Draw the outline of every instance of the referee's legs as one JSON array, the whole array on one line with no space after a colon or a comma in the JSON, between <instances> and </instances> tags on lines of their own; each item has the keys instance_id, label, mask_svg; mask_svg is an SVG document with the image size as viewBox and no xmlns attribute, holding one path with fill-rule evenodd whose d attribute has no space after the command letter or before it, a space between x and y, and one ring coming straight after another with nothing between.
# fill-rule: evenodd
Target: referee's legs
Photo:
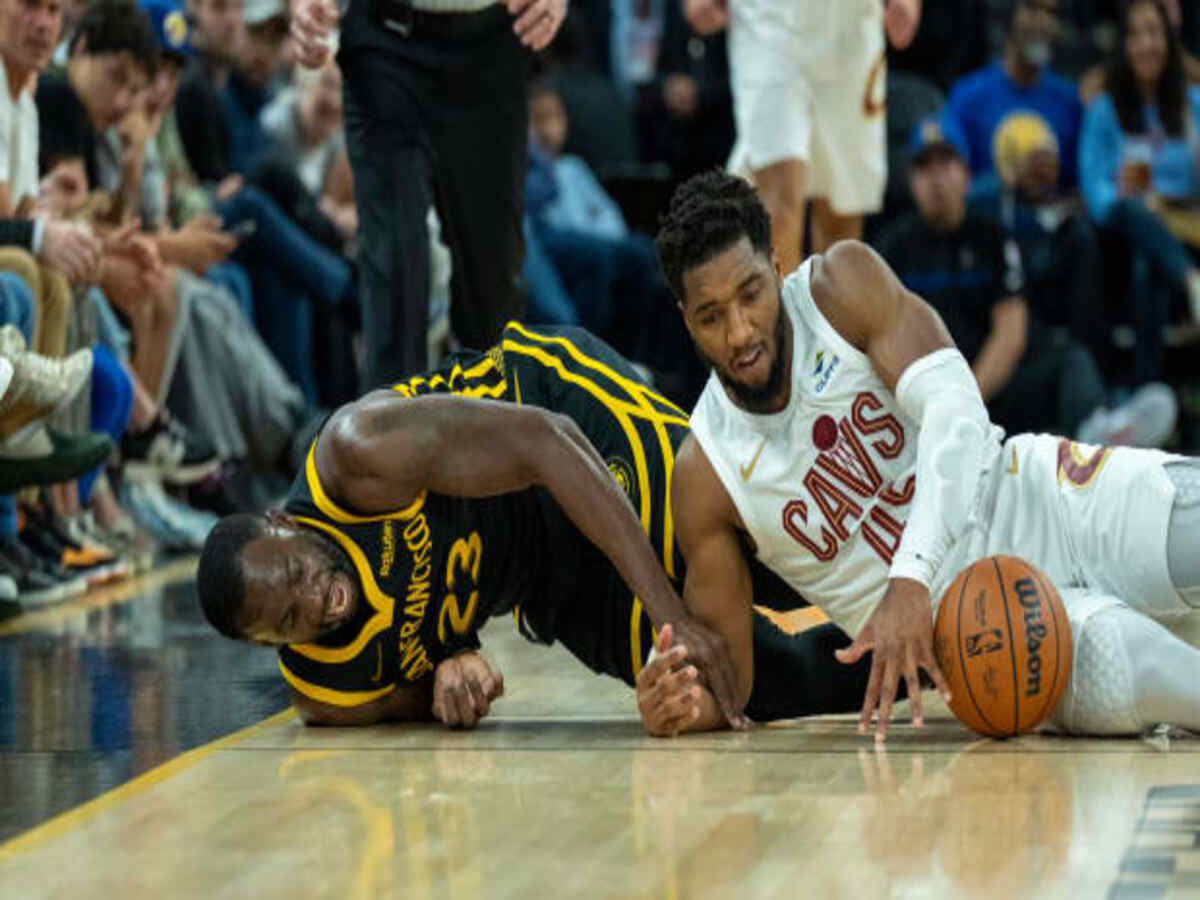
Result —
<instances>
[{"instance_id":1,"label":"referee's legs","mask_svg":"<svg viewBox=\"0 0 1200 900\"><path fill-rule=\"evenodd\" d=\"M409 94L399 65L382 52L358 50L345 64L346 141L354 178L359 224L359 288L366 352L365 389L391 383L426 369L429 290L429 253L426 217L432 198L432 161L414 103L403 101Z\"/></svg>"},{"instance_id":2,"label":"referee's legs","mask_svg":"<svg viewBox=\"0 0 1200 900\"><path fill-rule=\"evenodd\" d=\"M487 64L477 63L475 92L465 92L464 102L440 111L432 133L437 159L437 192L445 239L453 254L451 323L456 336L466 347L485 348L497 342L505 322L523 315L523 298L517 287L525 247L521 223L528 135L528 103L526 95L529 55L511 33L511 23L503 22L486 44Z\"/></svg>"}]
</instances>

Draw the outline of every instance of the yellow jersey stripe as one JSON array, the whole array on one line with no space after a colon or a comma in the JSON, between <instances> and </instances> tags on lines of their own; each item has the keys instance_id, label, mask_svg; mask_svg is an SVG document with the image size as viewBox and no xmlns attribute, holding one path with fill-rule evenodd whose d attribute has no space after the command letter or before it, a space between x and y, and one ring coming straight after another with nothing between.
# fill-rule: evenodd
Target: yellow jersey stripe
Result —
<instances>
[{"instance_id":1,"label":"yellow jersey stripe","mask_svg":"<svg viewBox=\"0 0 1200 900\"><path fill-rule=\"evenodd\" d=\"M632 669L635 680L643 667L644 662L641 651L641 629L643 605L639 598L635 597L632 606L630 629L630 641Z\"/></svg>"},{"instance_id":2,"label":"yellow jersey stripe","mask_svg":"<svg viewBox=\"0 0 1200 900\"><path fill-rule=\"evenodd\" d=\"M603 362L589 355L564 336L539 334L514 321L509 323L510 328L531 340L544 344L555 344L563 347L573 359L582 365L599 373L624 389L632 400L648 415L661 418L665 421L684 426L690 425L687 416L684 412L647 386L637 382L619 373ZM650 401L652 397L671 407L676 415L667 415L656 409Z\"/></svg>"},{"instance_id":3,"label":"yellow jersey stripe","mask_svg":"<svg viewBox=\"0 0 1200 900\"><path fill-rule=\"evenodd\" d=\"M369 691L341 691L320 686L308 682L291 672L280 659L279 668L286 681L299 693L313 700L338 707L351 707L363 705L391 693L396 688L392 685Z\"/></svg>"},{"instance_id":4,"label":"yellow jersey stripe","mask_svg":"<svg viewBox=\"0 0 1200 900\"><path fill-rule=\"evenodd\" d=\"M326 494L321 484L315 461L317 441L313 440L305 465L307 483L315 504L322 513L339 524L364 524L392 519L408 520L416 516L424 504L427 494L424 490L405 508L389 512L364 516L351 513L343 509Z\"/></svg>"},{"instance_id":5,"label":"yellow jersey stripe","mask_svg":"<svg viewBox=\"0 0 1200 900\"><path fill-rule=\"evenodd\" d=\"M689 423L686 417L680 418L665 415L654 406L650 399L658 396L648 388L621 375L609 366L585 353L566 337L540 335L525 328L518 323L512 322L509 327L532 340L563 346L570 356L582 365L598 372L622 387L637 403L640 410L654 427L663 459L665 478L663 541L661 556L665 570L669 577L675 578L674 539L674 527L670 499L670 491L674 462L674 454L664 424L668 422L688 427Z\"/></svg>"},{"instance_id":6,"label":"yellow jersey stripe","mask_svg":"<svg viewBox=\"0 0 1200 900\"><path fill-rule=\"evenodd\" d=\"M554 371L564 380L578 385L590 393L613 414L625 433L633 453L640 489L640 513L643 530L649 535L651 524L648 465L644 449L627 411L625 402L611 396L598 385L581 375L567 370L560 359L538 348L525 346L510 340L504 340L504 350L532 357Z\"/></svg>"},{"instance_id":7,"label":"yellow jersey stripe","mask_svg":"<svg viewBox=\"0 0 1200 900\"><path fill-rule=\"evenodd\" d=\"M390 626L393 621L395 603L393 598L382 592L375 579L370 564L357 544L334 528L320 521L305 517L297 517L298 522L321 531L335 539L351 558L359 577L365 597L376 611L353 642L343 647L333 648L312 644L297 644L289 646L297 654L321 663L337 664L353 660L373 637Z\"/></svg>"}]
</instances>

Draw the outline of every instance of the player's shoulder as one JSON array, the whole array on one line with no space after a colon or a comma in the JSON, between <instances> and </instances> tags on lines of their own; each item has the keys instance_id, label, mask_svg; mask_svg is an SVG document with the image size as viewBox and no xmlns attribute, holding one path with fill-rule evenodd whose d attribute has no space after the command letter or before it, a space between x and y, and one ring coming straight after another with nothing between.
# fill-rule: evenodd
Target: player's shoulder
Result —
<instances>
[{"instance_id":1,"label":"player's shoulder","mask_svg":"<svg viewBox=\"0 0 1200 900\"><path fill-rule=\"evenodd\" d=\"M1048 69L1043 72L1042 79L1042 88L1046 93L1051 95L1063 105L1073 109L1077 108L1081 110L1082 106L1077 86L1066 78Z\"/></svg>"},{"instance_id":2,"label":"player's shoulder","mask_svg":"<svg viewBox=\"0 0 1200 900\"><path fill-rule=\"evenodd\" d=\"M714 527L732 524L736 515L733 502L705 448L695 434L691 434L684 441L677 452L672 478L671 501L677 527L682 534L702 532Z\"/></svg>"}]
</instances>

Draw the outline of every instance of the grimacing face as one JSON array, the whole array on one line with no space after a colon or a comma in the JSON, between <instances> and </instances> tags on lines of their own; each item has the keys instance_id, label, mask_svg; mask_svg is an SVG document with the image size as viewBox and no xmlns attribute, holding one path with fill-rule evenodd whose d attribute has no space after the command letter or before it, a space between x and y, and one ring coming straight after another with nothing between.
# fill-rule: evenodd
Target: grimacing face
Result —
<instances>
[{"instance_id":1,"label":"grimacing face","mask_svg":"<svg viewBox=\"0 0 1200 900\"><path fill-rule=\"evenodd\" d=\"M745 235L709 260L684 272L682 280L685 299L681 305L686 325L699 354L712 368L737 404L757 414L776 411L787 403L786 385L791 363L791 328L782 307L779 265L764 253L756 251Z\"/></svg>"},{"instance_id":2,"label":"grimacing face","mask_svg":"<svg viewBox=\"0 0 1200 900\"><path fill-rule=\"evenodd\" d=\"M266 534L249 542L242 551L242 570L244 590L240 626L249 639L261 644L278 645L311 642L332 631L352 617L360 602L360 589L357 576L351 564L338 547L317 533L298 526L290 518L272 518Z\"/></svg>"}]
</instances>

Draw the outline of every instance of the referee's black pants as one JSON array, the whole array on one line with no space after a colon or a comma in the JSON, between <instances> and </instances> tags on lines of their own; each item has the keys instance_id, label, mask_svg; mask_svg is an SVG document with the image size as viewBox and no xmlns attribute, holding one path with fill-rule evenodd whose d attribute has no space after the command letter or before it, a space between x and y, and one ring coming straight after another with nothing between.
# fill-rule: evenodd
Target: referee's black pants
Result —
<instances>
[{"instance_id":1,"label":"referee's black pants","mask_svg":"<svg viewBox=\"0 0 1200 900\"><path fill-rule=\"evenodd\" d=\"M528 109L526 91L530 57L512 32L512 18L501 4L464 14L416 14L408 37L389 34L363 45L343 45L338 60L344 75L346 138L354 179L359 222L359 275L366 353L366 388L386 384L425 370L430 271L426 213L435 201L453 262L451 325L456 336L467 347L484 348L496 343L504 322L523 313L518 281L524 251L521 224L527 144Z\"/></svg>"}]
</instances>

